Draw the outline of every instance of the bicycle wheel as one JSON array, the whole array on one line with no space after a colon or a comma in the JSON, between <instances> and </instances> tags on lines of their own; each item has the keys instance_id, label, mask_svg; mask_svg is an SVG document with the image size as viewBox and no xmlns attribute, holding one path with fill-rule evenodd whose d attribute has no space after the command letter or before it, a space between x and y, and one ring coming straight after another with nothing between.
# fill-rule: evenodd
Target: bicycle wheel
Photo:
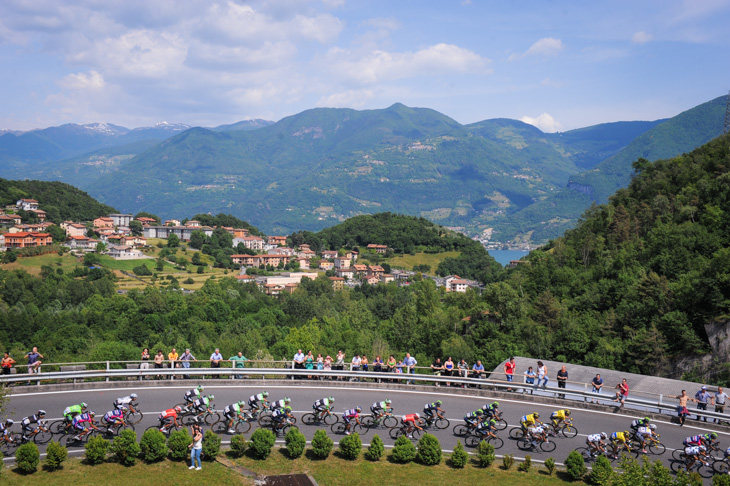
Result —
<instances>
[{"instance_id":1,"label":"bicycle wheel","mask_svg":"<svg viewBox=\"0 0 730 486\"><path fill-rule=\"evenodd\" d=\"M434 422L434 426L438 429L444 429L448 427L449 427L450 423L448 419L444 418L439 418Z\"/></svg>"},{"instance_id":2,"label":"bicycle wheel","mask_svg":"<svg viewBox=\"0 0 730 486\"><path fill-rule=\"evenodd\" d=\"M524 437L524 430L520 427L515 427L509 430L509 437L512 439L518 440Z\"/></svg>"},{"instance_id":3,"label":"bicycle wheel","mask_svg":"<svg viewBox=\"0 0 730 486\"><path fill-rule=\"evenodd\" d=\"M259 425L262 427L269 427L271 426L273 421L270 415L262 415L258 420Z\"/></svg>"},{"instance_id":4,"label":"bicycle wheel","mask_svg":"<svg viewBox=\"0 0 730 486\"><path fill-rule=\"evenodd\" d=\"M544 441L540 442L540 448L543 452L547 452L548 453L554 451L556 447L557 446L555 441Z\"/></svg>"},{"instance_id":5,"label":"bicycle wheel","mask_svg":"<svg viewBox=\"0 0 730 486\"><path fill-rule=\"evenodd\" d=\"M725 452L721 449L717 448L713 448L712 450L711 448L709 455L716 461L720 461L724 459L725 457Z\"/></svg>"},{"instance_id":6,"label":"bicycle wheel","mask_svg":"<svg viewBox=\"0 0 730 486\"><path fill-rule=\"evenodd\" d=\"M393 428L397 426L398 424L398 420L394 417L389 415L384 417L382 421L382 425L387 428Z\"/></svg>"},{"instance_id":7,"label":"bicycle wheel","mask_svg":"<svg viewBox=\"0 0 730 486\"><path fill-rule=\"evenodd\" d=\"M704 478L711 478L714 474L714 470L712 466L710 465L701 464L697 469L697 472Z\"/></svg>"},{"instance_id":8,"label":"bicycle wheel","mask_svg":"<svg viewBox=\"0 0 730 486\"><path fill-rule=\"evenodd\" d=\"M361 417L361 424L368 428L376 426L375 425L375 418L371 415L366 415Z\"/></svg>"},{"instance_id":9,"label":"bicycle wheel","mask_svg":"<svg viewBox=\"0 0 730 486\"><path fill-rule=\"evenodd\" d=\"M503 430L507 428L508 424L506 420L499 418L501 419L494 421L496 422L495 427L498 430Z\"/></svg>"},{"instance_id":10,"label":"bicycle wheel","mask_svg":"<svg viewBox=\"0 0 730 486\"><path fill-rule=\"evenodd\" d=\"M227 432L228 428L228 425L227 420L220 420L216 422L211 426L211 430L215 433L220 435Z\"/></svg>"},{"instance_id":11,"label":"bicycle wheel","mask_svg":"<svg viewBox=\"0 0 730 486\"><path fill-rule=\"evenodd\" d=\"M575 426L571 425L567 425L563 427L562 428L560 432L563 436L567 438L571 438L575 437L578 433L578 429Z\"/></svg>"},{"instance_id":12,"label":"bicycle wheel","mask_svg":"<svg viewBox=\"0 0 730 486\"><path fill-rule=\"evenodd\" d=\"M664 453L666 451L666 447L663 443L659 442L655 442L657 443L650 443L648 447L648 451L652 454L656 455L660 455Z\"/></svg>"},{"instance_id":13,"label":"bicycle wheel","mask_svg":"<svg viewBox=\"0 0 730 486\"><path fill-rule=\"evenodd\" d=\"M8 457L14 455L17 448L20 444L22 439L22 434L9 434L10 442L4 442L0 447L0 451L4 456Z\"/></svg>"},{"instance_id":14,"label":"bicycle wheel","mask_svg":"<svg viewBox=\"0 0 730 486\"><path fill-rule=\"evenodd\" d=\"M180 420L181 421L183 425L190 426L196 423L197 423L197 418L199 418L195 415L189 414L187 415L183 415Z\"/></svg>"},{"instance_id":15,"label":"bicycle wheel","mask_svg":"<svg viewBox=\"0 0 730 486\"><path fill-rule=\"evenodd\" d=\"M670 469L676 474L680 470L686 470L685 461L673 460L670 465Z\"/></svg>"},{"instance_id":16,"label":"bicycle wheel","mask_svg":"<svg viewBox=\"0 0 730 486\"><path fill-rule=\"evenodd\" d=\"M313 425L318 422L316 415L313 413L306 413L308 414L304 414L302 418L302 422L306 425Z\"/></svg>"},{"instance_id":17,"label":"bicycle wheel","mask_svg":"<svg viewBox=\"0 0 730 486\"><path fill-rule=\"evenodd\" d=\"M453 429L453 434L459 437L462 437L467 435L469 431L467 427L465 425L461 424L457 424Z\"/></svg>"},{"instance_id":18,"label":"bicycle wheel","mask_svg":"<svg viewBox=\"0 0 730 486\"><path fill-rule=\"evenodd\" d=\"M335 424L340 421L340 418L336 415L332 413L329 413L325 415L323 420L325 424L330 425Z\"/></svg>"},{"instance_id":19,"label":"bicycle wheel","mask_svg":"<svg viewBox=\"0 0 730 486\"><path fill-rule=\"evenodd\" d=\"M59 443L63 446L68 447L72 447L81 446L84 442L75 438L75 434L66 434L60 438Z\"/></svg>"},{"instance_id":20,"label":"bicycle wheel","mask_svg":"<svg viewBox=\"0 0 730 486\"><path fill-rule=\"evenodd\" d=\"M488 443L492 444L495 449L500 449L504 444L504 440L499 437L491 437L491 436L486 439Z\"/></svg>"},{"instance_id":21,"label":"bicycle wheel","mask_svg":"<svg viewBox=\"0 0 730 486\"><path fill-rule=\"evenodd\" d=\"M724 475L730 473L730 465L727 461L723 460L719 460L714 462L713 467L716 473Z\"/></svg>"},{"instance_id":22,"label":"bicycle wheel","mask_svg":"<svg viewBox=\"0 0 730 486\"><path fill-rule=\"evenodd\" d=\"M367 433L369 429L369 428L361 424L356 423L351 427L352 431L358 433L359 435L363 435Z\"/></svg>"},{"instance_id":23,"label":"bicycle wheel","mask_svg":"<svg viewBox=\"0 0 730 486\"><path fill-rule=\"evenodd\" d=\"M685 455L683 450L681 449L676 449L672 451L672 459L676 461L684 461L685 459Z\"/></svg>"},{"instance_id":24,"label":"bicycle wheel","mask_svg":"<svg viewBox=\"0 0 730 486\"><path fill-rule=\"evenodd\" d=\"M61 435L66 433L66 421L64 420L58 420L51 423L48 428L54 435Z\"/></svg>"},{"instance_id":25,"label":"bicycle wheel","mask_svg":"<svg viewBox=\"0 0 730 486\"><path fill-rule=\"evenodd\" d=\"M247 421L243 421L239 420L236 425L235 427L235 431L240 434L244 434L251 430L251 423Z\"/></svg>"},{"instance_id":26,"label":"bicycle wheel","mask_svg":"<svg viewBox=\"0 0 730 486\"><path fill-rule=\"evenodd\" d=\"M389 436L393 439L395 440L399 438L404 432L401 426L397 428L391 428L389 431Z\"/></svg>"},{"instance_id":27,"label":"bicycle wheel","mask_svg":"<svg viewBox=\"0 0 730 486\"><path fill-rule=\"evenodd\" d=\"M517 440L517 447L521 450L526 451L533 450L532 441L526 437L522 437Z\"/></svg>"},{"instance_id":28,"label":"bicycle wheel","mask_svg":"<svg viewBox=\"0 0 730 486\"><path fill-rule=\"evenodd\" d=\"M38 433L34 435L33 439L36 444L45 444L49 442L53 437L53 433L49 430L43 429L38 431Z\"/></svg>"},{"instance_id":29,"label":"bicycle wheel","mask_svg":"<svg viewBox=\"0 0 730 486\"><path fill-rule=\"evenodd\" d=\"M289 430L293 429L297 429L298 430L297 426L293 424L286 424L286 425L282 427L283 428L277 430L277 434L282 434L280 435L286 436Z\"/></svg>"},{"instance_id":30,"label":"bicycle wheel","mask_svg":"<svg viewBox=\"0 0 730 486\"><path fill-rule=\"evenodd\" d=\"M336 434L342 434L344 433L346 428L346 423L337 422L331 425L331 431Z\"/></svg>"},{"instance_id":31,"label":"bicycle wheel","mask_svg":"<svg viewBox=\"0 0 730 486\"><path fill-rule=\"evenodd\" d=\"M219 412L212 412L214 413L209 413L204 416L204 423L207 425L211 425L216 422L220 420L222 418Z\"/></svg>"},{"instance_id":32,"label":"bicycle wheel","mask_svg":"<svg viewBox=\"0 0 730 486\"><path fill-rule=\"evenodd\" d=\"M141 412L135 411L137 412L132 412L128 413L125 419L126 422L133 425L139 423L143 418L143 413Z\"/></svg>"},{"instance_id":33,"label":"bicycle wheel","mask_svg":"<svg viewBox=\"0 0 730 486\"><path fill-rule=\"evenodd\" d=\"M584 462L591 462L595 459L591 452L589 448L585 447L582 447L574 450L580 453L584 460Z\"/></svg>"},{"instance_id":34,"label":"bicycle wheel","mask_svg":"<svg viewBox=\"0 0 730 486\"><path fill-rule=\"evenodd\" d=\"M473 448L478 446L478 445L481 441L481 439L473 435L470 435L466 437L464 442L467 447L469 447Z\"/></svg>"}]
</instances>

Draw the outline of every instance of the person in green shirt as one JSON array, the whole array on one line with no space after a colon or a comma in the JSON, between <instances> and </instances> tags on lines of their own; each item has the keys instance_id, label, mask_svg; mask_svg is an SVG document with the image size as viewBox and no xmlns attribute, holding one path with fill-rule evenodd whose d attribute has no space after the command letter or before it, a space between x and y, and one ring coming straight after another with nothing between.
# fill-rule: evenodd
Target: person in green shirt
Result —
<instances>
[{"instance_id":1,"label":"person in green shirt","mask_svg":"<svg viewBox=\"0 0 730 486\"><path fill-rule=\"evenodd\" d=\"M234 363L233 367L237 369L241 369L245 368L245 361L249 360L243 356L242 352L239 351L236 356L229 358L230 361ZM242 379L244 375L234 375L234 379Z\"/></svg>"}]
</instances>

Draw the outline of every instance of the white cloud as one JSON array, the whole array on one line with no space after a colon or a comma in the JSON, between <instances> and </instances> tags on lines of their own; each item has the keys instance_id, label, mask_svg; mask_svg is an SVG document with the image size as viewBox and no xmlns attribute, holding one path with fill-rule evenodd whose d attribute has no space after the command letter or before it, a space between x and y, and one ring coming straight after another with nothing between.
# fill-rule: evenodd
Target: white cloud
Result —
<instances>
[{"instance_id":1,"label":"white cloud","mask_svg":"<svg viewBox=\"0 0 730 486\"><path fill-rule=\"evenodd\" d=\"M641 45L649 42L653 39L653 35L643 31L640 31L635 33L632 37L632 43Z\"/></svg>"},{"instance_id":2,"label":"white cloud","mask_svg":"<svg viewBox=\"0 0 730 486\"><path fill-rule=\"evenodd\" d=\"M554 119L549 113L544 113L536 117L523 116L520 120L525 123L532 125L538 128L542 131L546 133L553 133L562 130L563 126L561 123Z\"/></svg>"},{"instance_id":3,"label":"white cloud","mask_svg":"<svg viewBox=\"0 0 730 486\"><path fill-rule=\"evenodd\" d=\"M565 44L560 39L552 38L542 38L534 43L525 53L515 53L510 55L508 59L510 62L532 56L555 56L565 48Z\"/></svg>"},{"instance_id":4,"label":"white cloud","mask_svg":"<svg viewBox=\"0 0 730 486\"><path fill-rule=\"evenodd\" d=\"M350 90L322 97L317 101L316 105L320 107L346 107L359 108L367 105L365 103L374 97L374 91L367 89L362 90Z\"/></svg>"},{"instance_id":5,"label":"white cloud","mask_svg":"<svg viewBox=\"0 0 730 486\"><path fill-rule=\"evenodd\" d=\"M361 84L372 84L387 80L402 79L424 74L436 75L454 72L465 73L490 73L489 65L490 60L479 55L467 49L451 44L438 44L413 52L390 52L382 50L373 50L363 54L354 51L338 48L333 48L328 52L325 61L329 68L341 77Z\"/></svg>"},{"instance_id":6,"label":"white cloud","mask_svg":"<svg viewBox=\"0 0 730 486\"><path fill-rule=\"evenodd\" d=\"M66 89L84 90L91 89L101 89L105 87L105 82L101 74L96 71L92 70L87 74L83 73L69 74L62 79L59 84Z\"/></svg>"}]
</instances>

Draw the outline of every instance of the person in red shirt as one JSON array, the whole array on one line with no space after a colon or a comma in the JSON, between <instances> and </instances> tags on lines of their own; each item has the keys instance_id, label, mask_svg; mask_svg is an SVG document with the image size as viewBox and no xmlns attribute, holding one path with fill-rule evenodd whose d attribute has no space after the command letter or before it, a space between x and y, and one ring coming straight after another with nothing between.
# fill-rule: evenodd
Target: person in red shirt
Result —
<instances>
[{"instance_id":1,"label":"person in red shirt","mask_svg":"<svg viewBox=\"0 0 730 486\"><path fill-rule=\"evenodd\" d=\"M406 434L409 438L413 438L412 434L414 429L419 429L422 433L423 429L418 424L420 416L417 412L413 414L408 414L403 416L401 420L403 425L406 430Z\"/></svg>"},{"instance_id":2,"label":"person in red shirt","mask_svg":"<svg viewBox=\"0 0 730 486\"><path fill-rule=\"evenodd\" d=\"M625 403L626 398L628 398L629 390L629 386L626 379L623 379L621 383L616 386L616 397L614 401L620 402L620 408L623 408Z\"/></svg>"},{"instance_id":3,"label":"person in red shirt","mask_svg":"<svg viewBox=\"0 0 730 486\"><path fill-rule=\"evenodd\" d=\"M167 433L172 425L179 426L177 419L178 415L183 409L179 406L174 407L174 408L166 410L159 415L158 420L159 418L160 432Z\"/></svg>"},{"instance_id":4,"label":"person in red shirt","mask_svg":"<svg viewBox=\"0 0 730 486\"><path fill-rule=\"evenodd\" d=\"M514 357L512 357L505 363L504 367L504 371L506 376L506 380L509 382L513 382L514 372L516 366ZM512 391L512 389L508 387L508 391Z\"/></svg>"}]
</instances>

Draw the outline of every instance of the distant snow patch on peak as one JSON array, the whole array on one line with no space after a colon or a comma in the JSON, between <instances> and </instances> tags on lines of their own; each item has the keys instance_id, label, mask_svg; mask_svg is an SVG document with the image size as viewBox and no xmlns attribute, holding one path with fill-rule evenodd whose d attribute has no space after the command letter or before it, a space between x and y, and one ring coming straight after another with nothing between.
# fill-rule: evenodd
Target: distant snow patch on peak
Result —
<instances>
[{"instance_id":1,"label":"distant snow patch on peak","mask_svg":"<svg viewBox=\"0 0 730 486\"><path fill-rule=\"evenodd\" d=\"M105 135L115 135L119 132L114 128L105 123L92 123L90 124L83 125L83 127L94 132Z\"/></svg>"},{"instance_id":2,"label":"distant snow patch on peak","mask_svg":"<svg viewBox=\"0 0 730 486\"><path fill-rule=\"evenodd\" d=\"M169 123L165 121L161 121L155 124L154 128L167 130L178 131L182 131L186 130L190 128L190 126L184 124L178 123Z\"/></svg>"}]
</instances>

